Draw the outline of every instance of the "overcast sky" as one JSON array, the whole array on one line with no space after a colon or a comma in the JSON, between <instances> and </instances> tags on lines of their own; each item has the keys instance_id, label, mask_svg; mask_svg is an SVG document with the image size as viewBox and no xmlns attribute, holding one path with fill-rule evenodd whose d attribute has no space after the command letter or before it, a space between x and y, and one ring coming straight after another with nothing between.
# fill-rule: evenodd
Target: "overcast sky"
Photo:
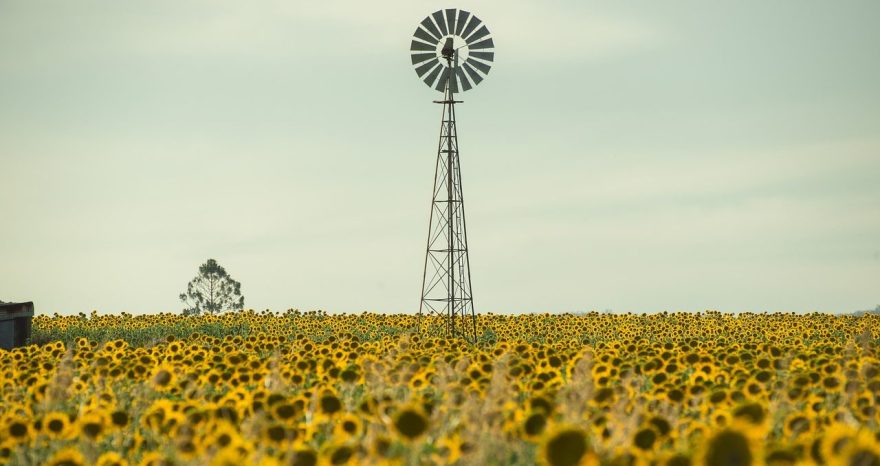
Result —
<instances>
[{"instance_id":1,"label":"overcast sky","mask_svg":"<svg viewBox=\"0 0 880 466\"><path fill-rule=\"evenodd\" d=\"M497 61L484 83L463 95L457 112L475 306L477 312L654 311L854 311L880 303L880 1L663 1L615 2L500 0L447 4L419 1L89 1L0 0L0 300L34 300L38 313L181 311L177 296L207 258L215 258L241 283L247 308L322 309L332 312L413 312L418 306L440 116L436 93L419 81L409 61L409 39L420 19L441 7L460 7L479 15L494 34Z\"/></svg>"}]
</instances>

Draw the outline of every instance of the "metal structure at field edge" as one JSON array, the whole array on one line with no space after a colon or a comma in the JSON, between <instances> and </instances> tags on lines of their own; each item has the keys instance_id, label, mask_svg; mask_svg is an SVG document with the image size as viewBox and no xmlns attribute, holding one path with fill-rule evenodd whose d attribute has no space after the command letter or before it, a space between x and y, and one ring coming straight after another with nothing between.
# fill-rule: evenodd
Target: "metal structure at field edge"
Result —
<instances>
[{"instance_id":1,"label":"metal structure at field edge","mask_svg":"<svg viewBox=\"0 0 880 466\"><path fill-rule=\"evenodd\" d=\"M424 314L437 315L442 325L429 329L453 337L461 337L472 343L477 339L476 316L473 304L469 259L455 114L455 94L469 90L481 82L489 71L494 58L494 44L489 31L479 18L466 11L455 9L438 10L425 18L415 30L411 44L411 58L417 74L429 87L443 93L443 99L435 102L443 106L429 224L429 230L423 275L419 319L420 331Z\"/></svg>"}]
</instances>

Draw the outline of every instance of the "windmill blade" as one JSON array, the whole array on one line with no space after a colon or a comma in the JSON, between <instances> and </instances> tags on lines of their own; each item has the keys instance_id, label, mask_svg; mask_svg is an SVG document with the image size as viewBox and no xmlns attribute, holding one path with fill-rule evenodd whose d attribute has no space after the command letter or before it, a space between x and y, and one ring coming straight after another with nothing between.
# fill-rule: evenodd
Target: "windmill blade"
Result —
<instances>
[{"instance_id":1,"label":"windmill blade","mask_svg":"<svg viewBox=\"0 0 880 466\"><path fill-rule=\"evenodd\" d=\"M440 78L435 85L435 89L439 91L444 92L446 83L448 81L450 73L450 68L446 67L445 66Z\"/></svg>"},{"instance_id":2,"label":"windmill blade","mask_svg":"<svg viewBox=\"0 0 880 466\"><path fill-rule=\"evenodd\" d=\"M470 35L474 29L478 27L482 22L478 17L472 15L470 21L467 25L462 32L461 37L466 37Z\"/></svg>"},{"instance_id":3,"label":"windmill blade","mask_svg":"<svg viewBox=\"0 0 880 466\"><path fill-rule=\"evenodd\" d=\"M472 55L470 55L468 60L473 60L470 62L484 73L482 74L486 74L488 73L487 69L491 68L492 63L490 62L485 62L482 60L478 59ZM480 67L486 67L487 70L484 70Z\"/></svg>"},{"instance_id":4,"label":"windmill blade","mask_svg":"<svg viewBox=\"0 0 880 466\"><path fill-rule=\"evenodd\" d=\"M432 35L434 40L433 43L437 43L442 36L437 28L432 21L430 17L426 17L420 24Z\"/></svg>"},{"instance_id":5,"label":"windmill blade","mask_svg":"<svg viewBox=\"0 0 880 466\"><path fill-rule=\"evenodd\" d=\"M471 45L471 44L468 45L469 49L476 49L474 50L485 49L494 48L494 44L491 37L480 42Z\"/></svg>"},{"instance_id":6,"label":"windmill blade","mask_svg":"<svg viewBox=\"0 0 880 466\"><path fill-rule=\"evenodd\" d=\"M481 62L470 57L466 61L466 63L480 70L484 74L488 74L491 67L487 64Z\"/></svg>"},{"instance_id":7,"label":"windmill blade","mask_svg":"<svg viewBox=\"0 0 880 466\"><path fill-rule=\"evenodd\" d=\"M463 65L463 67L472 81L473 81L474 85L478 85L483 79L475 69L469 65L466 61Z\"/></svg>"},{"instance_id":8,"label":"windmill blade","mask_svg":"<svg viewBox=\"0 0 880 466\"><path fill-rule=\"evenodd\" d=\"M459 13L458 20L455 30L455 35L462 36L462 31L464 27L471 15L470 12L465 11L460 9Z\"/></svg>"},{"instance_id":9,"label":"windmill blade","mask_svg":"<svg viewBox=\"0 0 880 466\"><path fill-rule=\"evenodd\" d=\"M417 54L412 54L411 58L412 60L412 64L415 65L425 61L432 58L436 58L436 53L415 53Z\"/></svg>"},{"instance_id":10,"label":"windmill blade","mask_svg":"<svg viewBox=\"0 0 880 466\"><path fill-rule=\"evenodd\" d=\"M421 77L430 70L434 67L439 64L439 60L435 58L435 59L427 61L423 64L416 67L417 76Z\"/></svg>"},{"instance_id":11,"label":"windmill blade","mask_svg":"<svg viewBox=\"0 0 880 466\"><path fill-rule=\"evenodd\" d=\"M458 80L461 84L463 91L469 91L472 87L467 78L462 68L459 67L455 69Z\"/></svg>"},{"instance_id":12,"label":"windmill blade","mask_svg":"<svg viewBox=\"0 0 880 466\"><path fill-rule=\"evenodd\" d=\"M424 81L428 86L433 87L434 82L438 75L444 67L438 63L438 66L429 73L424 79Z\"/></svg>"},{"instance_id":13,"label":"windmill blade","mask_svg":"<svg viewBox=\"0 0 880 466\"><path fill-rule=\"evenodd\" d=\"M443 10L439 10L431 15L436 22L439 27L442 37L448 35L448 30L446 26L446 22L443 16Z\"/></svg>"},{"instance_id":14,"label":"windmill blade","mask_svg":"<svg viewBox=\"0 0 880 466\"><path fill-rule=\"evenodd\" d=\"M414 37L422 40L430 44L436 45L440 40L436 38L424 30L424 29L420 27L415 30Z\"/></svg>"},{"instance_id":15,"label":"windmill blade","mask_svg":"<svg viewBox=\"0 0 880 466\"><path fill-rule=\"evenodd\" d=\"M413 40L411 44L411 51L432 51L436 52L436 45L432 45L428 44L415 40Z\"/></svg>"},{"instance_id":16,"label":"windmill blade","mask_svg":"<svg viewBox=\"0 0 880 466\"><path fill-rule=\"evenodd\" d=\"M416 67L415 70L417 74L420 78L424 76L427 72L435 67L439 62L438 58L433 60L430 60Z\"/></svg>"},{"instance_id":17,"label":"windmill blade","mask_svg":"<svg viewBox=\"0 0 880 466\"><path fill-rule=\"evenodd\" d=\"M477 41L489 35L489 30L484 24L482 27L476 30L473 34L466 38L465 37L465 42L469 44Z\"/></svg>"},{"instance_id":18,"label":"windmill blade","mask_svg":"<svg viewBox=\"0 0 880 466\"><path fill-rule=\"evenodd\" d=\"M474 51L469 53L469 56L475 57L488 62L493 62L494 60L494 52L488 52Z\"/></svg>"},{"instance_id":19,"label":"windmill blade","mask_svg":"<svg viewBox=\"0 0 880 466\"><path fill-rule=\"evenodd\" d=\"M454 34L456 27L456 17L457 9L445 9L446 16L448 29L449 34Z\"/></svg>"}]
</instances>

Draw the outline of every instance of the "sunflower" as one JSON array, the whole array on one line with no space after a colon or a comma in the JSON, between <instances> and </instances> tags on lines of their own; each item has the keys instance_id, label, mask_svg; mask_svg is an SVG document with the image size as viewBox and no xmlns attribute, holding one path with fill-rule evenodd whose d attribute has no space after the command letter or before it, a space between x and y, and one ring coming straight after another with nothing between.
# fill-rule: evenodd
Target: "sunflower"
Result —
<instances>
[{"instance_id":1,"label":"sunflower","mask_svg":"<svg viewBox=\"0 0 880 466\"><path fill-rule=\"evenodd\" d=\"M0 421L0 425L2 428L3 437L20 444L25 443L32 439L34 435L33 428L30 422L21 417L15 416L10 416L4 421Z\"/></svg>"},{"instance_id":2,"label":"sunflower","mask_svg":"<svg viewBox=\"0 0 880 466\"><path fill-rule=\"evenodd\" d=\"M336 434L342 437L355 437L360 435L363 429L362 422L360 418L351 414L345 414L335 425L334 429Z\"/></svg>"},{"instance_id":3,"label":"sunflower","mask_svg":"<svg viewBox=\"0 0 880 466\"><path fill-rule=\"evenodd\" d=\"M470 449L470 445L462 440L461 436L457 433L456 433L446 437L441 438L437 443L438 454L436 463L441 464L455 464L464 454L468 453Z\"/></svg>"},{"instance_id":4,"label":"sunflower","mask_svg":"<svg viewBox=\"0 0 880 466\"><path fill-rule=\"evenodd\" d=\"M172 466L174 463L168 459L165 455L160 452L154 451L145 453L138 464L138 466Z\"/></svg>"},{"instance_id":5,"label":"sunflower","mask_svg":"<svg viewBox=\"0 0 880 466\"><path fill-rule=\"evenodd\" d=\"M76 449L72 447L68 447L57 452L45 463L45 466L85 466L87 463L82 454Z\"/></svg>"},{"instance_id":6,"label":"sunflower","mask_svg":"<svg viewBox=\"0 0 880 466\"><path fill-rule=\"evenodd\" d=\"M312 448L304 447L299 447L292 450L286 454L288 464L292 466L316 466L318 463L318 455Z\"/></svg>"},{"instance_id":7,"label":"sunflower","mask_svg":"<svg viewBox=\"0 0 880 466\"><path fill-rule=\"evenodd\" d=\"M811 431L813 423L809 417L799 412L794 412L785 418L783 425L783 432L786 439L792 440L803 434L805 434Z\"/></svg>"},{"instance_id":8,"label":"sunflower","mask_svg":"<svg viewBox=\"0 0 880 466\"><path fill-rule=\"evenodd\" d=\"M633 446L640 450L647 451L653 450L657 441L659 436L656 430L651 427L643 427L637 431L633 437Z\"/></svg>"},{"instance_id":9,"label":"sunflower","mask_svg":"<svg viewBox=\"0 0 880 466\"><path fill-rule=\"evenodd\" d=\"M554 410L554 405L547 396L536 396L529 400L529 404L533 410L540 410L544 412L548 417Z\"/></svg>"},{"instance_id":10,"label":"sunflower","mask_svg":"<svg viewBox=\"0 0 880 466\"><path fill-rule=\"evenodd\" d=\"M100 440L107 432L109 424L108 417L103 411L94 410L81 415L77 420L78 431L88 438L94 441Z\"/></svg>"},{"instance_id":11,"label":"sunflower","mask_svg":"<svg viewBox=\"0 0 880 466\"><path fill-rule=\"evenodd\" d=\"M754 450L747 435L736 430L729 429L725 429L716 433L710 438L706 442L702 447L701 461L696 464L708 466L750 466L757 463L758 456Z\"/></svg>"},{"instance_id":12,"label":"sunflower","mask_svg":"<svg viewBox=\"0 0 880 466\"><path fill-rule=\"evenodd\" d=\"M593 464L597 462L596 458L592 451L585 431L576 427L562 426L547 435L540 450L539 462L549 466L574 466L586 464Z\"/></svg>"},{"instance_id":13,"label":"sunflower","mask_svg":"<svg viewBox=\"0 0 880 466\"><path fill-rule=\"evenodd\" d=\"M126 411L122 410L116 410L111 413L110 416L111 423L114 428L123 428L127 427L130 421L130 415Z\"/></svg>"},{"instance_id":14,"label":"sunflower","mask_svg":"<svg viewBox=\"0 0 880 466\"><path fill-rule=\"evenodd\" d=\"M129 462L118 453L112 451L108 451L102 454L97 458L96 466L128 466Z\"/></svg>"},{"instance_id":15,"label":"sunflower","mask_svg":"<svg viewBox=\"0 0 880 466\"><path fill-rule=\"evenodd\" d=\"M828 393L837 393L841 392L843 388L843 384L838 376L834 375L828 375L821 380L821 385L824 390Z\"/></svg>"},{"instance_id":16,"label":"sunflower","mask_svg":"<svg viewBox=\"0 0 880 466\"><path fill-rule=\"evenodd\" d=\"M153 368L150 383L156 390L163 391L169 391L174 386L176 379L174 367L167 363L163 363Z\"/></svg>"},{"instance_id":17,"label":"sunflower","mask_svg":"<svg viewBox=\"0 0 880 466\"><path fill-rule=\"evenodd\" d=\"M159 433L167 431L171 422L176 424L183 415L178 412L174 403L168 399L160 398L153 402L144 412L140 419L141 425L147 429Z\"/></svg>"},{"instance_id":18,"label":"sunflower","mask_svg":"<svg viewBox=\"0 0 880 466\"><path fill-rule=\"evenodd\" d=\"M261 429L261 438L266 444L277 446L281 446L292 440L294 440L296 436L296 430L277 422L269 422Z\"/></svg>"},{"instance_id":19,"label":"sunflower","mask_svg":"<svg viewBox=\"0 0 880 466\"><path fill-rule=\"evenodd\" d=\"M691 458L684 454L679 453L671 456L667 458L663 465L666 466L692 466Z\"/></svg>"},{"instance_id":20,"label":"sunflower","mask_svg":"<svg viewBox=\"0 0 880 466\"><path fill-rule=\"evenodd\" d=\"M373 455L380 458L384 458L388 457L391 451L392 441L387 437L383 435L379 435L375 437L370 446L370 450Z\"/></svg>"},{"instance_id":21,"label":"sunflower","mask_svg":"<svg viewBox=\"0 0 880 466\"><path fill-rule=\"evenodd\" d=\"M406 439L411 440L419 437L426 432L429 426L429 421L427 417L420 407L416 406L408 406L398 411L393 418L393 425L396 431Z\"/></svg>"},{"instance_id":22,"label":"sunflower","mask_svg":"<svg viewBox=\"0 0 880 466\"><path fill-rule=\"evenodd\" d=\"M251 453L248 448L243 445L234 446L220 449L210 460L208 463L209 466L240 466L245 463L248 456Z\"/></svg>"},{"instance_id":23,"label":"sunflower","mask_svg":"<svg viewBox=\"0 0 880 466\"><path fill-rule=\"evenodd\" d=\"M324 461L321 463L332 465L339 465L352 464L357 462L356 455L356 450L352 446L345 444L335 444L327 446L323 450L322 457Z\"/></svg>"},{"instance_id":24,"label":"sunflower","mask_svg":"<svg viewBox=\"0 0 880 466\"><path fill-rule=\"evenodd\" d=\"M521 427L524 437L530 439L534 439L540 436L544 432L548 422L546 411L540 410L538 411L531 411L525 414L521 422Z\"/></svg>"},{"instance_id":25,"label":"sunflower","mask_svg":"<svg viewBox=\"0 0 880 466\"><path fill-rule=\"evenodd\" d=\"M70 434L70 428L71 428L68 415L60 412L50 412L43 418L42 425L42 433L53 439L59 439L68 437Z\"/></svg>"},{"instance_id":26,"label":"sunflower","mask_svg":"<svg viewBox=\"0 0 880 466\"><path fill-rule=\"evenodd\" d=\"M853 441L849 442L842 453L836 457L828 464L831 466L880 466L880 443L875 436L866 430L862 430L857 433Z\"/></svg>"},{"instance_id":27,"label":"sunflower","mask_svg":"<svg viewBox=\"0 0 880 466\"><path fill-rule=\"evenodd\" d=\"M211 433L207 441L207 444L218 446L220 448L225 448L242 443L241 435L237 429L231 424L225 421L219 421L212 425L209 429Z\"/></svg>"},{"instance_id":28,"label":"sunflower","mask_svg":"<svg viewBox=\"0 0 880 466\"><path fill-rule=\"evenodd\" d=\"M197 457L203 450L201 441L199 436L196 436L193 428L185 424L178 427L174 433L169 435L172 439L172 443L178 456L183 459L187 460L191 460Z\"/></svg>"},{"instance_id":29,"label":"sunflower","mask_svg":"<svg viewBox=\"0 0 880 466\"><path fill-rule=\"evenodd\" d=\"M297 416L299 414L295 406L291 404L286 402L278 403L272 406L272 415L277 419L283 422L289 421L293 421Z\"/></svg>"},{"instance_id":30,"label":"sunflower","mask_svg":"<svg viewBox=\"0 0 880 466\"><path fill-rule=\"evenodd\" d=\"M329 390L325 390L318 400L318 408L321 413L328 416L332 416L342 410L343 406L341 401L336 394Z\"/></svg>"},{"instance_id":31,"label":"sunflower","mask_svg":"<svg viewBox=\"0 0 880 466\"><path fill-rule=\"evenodd\" d=\"M840 423L833 423L826 428L819 447L818 455L822 461L828 464L837 463L841 463L845 457L845 453L850 446L853 445L857 437L857 431L848 425Z\"/></svg>"},{"instance_id":32,"label":"sunflower","mask_svg":"<svg viewBox=\"0 0 880 466\"><path fill-rule=\"evenodd\" d=\"M246 464L256 466L282 466L286 464L277 458L264 454L257 452L253 452L250 456L245 462Z\"/></svg>"},{"instance_id":33,"label":"sunflower","mask_svg":"<svg viewBox=\"0 0 880 466\"><path fill-rule=\"evenodd\" d=\"M794 466L798 461L798 456L797 452L790 448L775 448L767 453L764 463L768 466Z\"/></svg>"},{"instance_id":34,"label":"sunflower","mask_svg":"<svg viewBox=\"0 0 880 466\"><path fill-rule=\"evenodd\" d=\"M409 380L408 384L409 388L413 391L417 391L423 388L427 385L427 381L425 375L421 373L414 376Z\"/></svg>"}]
</instances>

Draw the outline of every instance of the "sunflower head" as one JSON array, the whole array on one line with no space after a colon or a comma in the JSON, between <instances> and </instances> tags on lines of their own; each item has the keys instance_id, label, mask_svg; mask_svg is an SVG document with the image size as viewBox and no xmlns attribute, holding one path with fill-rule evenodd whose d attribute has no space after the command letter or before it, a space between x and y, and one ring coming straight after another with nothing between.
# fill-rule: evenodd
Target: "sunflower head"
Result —
<instances>
[{"instance_id":1,"label":"sunflower head","mask_svg":"<svg viewBox=\"0 0 880 466\"><path fill-rule=\"evenodd\" d=\"M398 411L393 418L393 424L396 431L407 440L411 440L419 437L426 432L429 426L429 421L427 417L420 407L414 406L408 406Z\"/></svg>"},{"instance_id":2,"label":"sunflower head","mask_svg":"<svg viewBox=\"0 0 880 466\"><path fill-rule=\"evenodd\" d=\"M831 460L829 464L835 466L839 465L844 466L880 466L880 443L874 434L866 430L862 430L846 437L847 441L838 443L842 446L838 452L832 452Z\"/></svg>"},{"instance_id":3,"label":"sunflower head","mask_svg":"<svg viewBox=\"0 0 880 466\"><path fill-rule=\"evenodd\" d=\"M725 429L716 433L707 439L703 447L703 459L697 464L708 466L750 466L755 463L756 456L749 439L747 435L737 430L729 429Z\"/></svg>"},{"instance_id":4,"label":"sunflower head","mask_svg":"<svg viewBox=\"0 0 880 466\"><path fill-rule=\"evenodd\" d=\"M336 434L342 437L354 437L359 436L362 432L363 427L360 418L350 414L346 414L336 423L335 428Z\"/></svg>"},{"instance_id":5,"label":"sunflower head","mask_svg":"<svg viewBox=\"0 0 880 466\"><path fill-rule=\"evenodd\" d=\"M333 416L343 410L343 405L342 401L336 393L331 390L324 390L318 398L317 401L317 408L320 413L326 416Z\"/></svg>"},{"instance_id":6,"label":"sunflower head","mask_svg":"<svg viewBox=\"0 0 880 466\"><path fill-rule=\"evenodd\" d=\"M44 464L47 466L85 466L87 463L81 452L75 448L69 447L58 451Z\"/></svg>"},{"instance_id":7,"label":"sunflower head","mask_svg":"<svg viewBox=\"0 0 880 466\"><path fill-rule=\"evenodd\" d=\"M643 427L636 432L633 438L633 446L638 449L644 451L649 451L653 450L658 440L659 436L656 430L651 427Z\"/></svg>"},{"instance_id":8,"label":"sunflower head","mask_svg":"<svg viewBox=\"0 0 880 466\"><path fill-rule=\"evenodd\" d=\"M344 444L332 444L323 449L322 457L327 460L330 464L335 466L338 465L353 464L357 463L357 449L351 445L342 443Z\"/></svg>"},{"instance_id":9,"label":"sunflower head","mask_svg":"<svg viewBox=\"0 0 880 466\"><path fill-rule=\"evenodd\" d=\"M78 431L86 437L92 440L98 440L104 437L107 432L109 424L107 417L103 411L90 411L80 416L77 420Z\"/></svg>"},{"instance_id":10,"label":"sunflower head","mask_svg":"<svg viewBox=\"0 0 880 466\"><path fill-rule=\"evenodd\" d=\"M595 456L592 452L586 432L581 428L570 426L562 426L547 435L542 445L540 452L539 462L548 466L576 466L595 462Z\"/></svg>"},{"instance_id":11,"label":"sunflower head","mask_svg":"<svg viewBox=\"0 0 880 466\"><path fill-rule=\"evenodd\" d=\"M10 416L4 420L0 420L0 429L2 429L3 438L18 444L25 443L31 440L34 435L32 424L24 418L17 416Z\"/></svg>"},{"instance_id":12,"label":"sunflower head","mask_svg":"<svg viewBox=\"0 0 880 466\"><path fill-rule=\"evenodd\" d=\"M548 422L547 414L542 410L538 411L530 411L526 413L522 420L521 428L523 433L526 438L533 439L538 437L545 432Z\"/></svg>"},{"instance_id":13,"label":"sunflower head","mask_svg":"<svg viewBox=\"0 0 880 466\"><path fill-rule=\"evenodd\" d=\"M44 417L42 423L42 433L46 435L50 438L57 439L69 437L71 428L68 415L58 412L51 412Z\"/></svg>"},{"instance_id":14,"label":"sunflower head","mask_svg":"<svg viewBox=\"0 0 880 466\"><path fill-rule=\"evenodd\" d=\"M176 381L176 375L175 377L174 367L168 364L160 364L153 369L150 381L151 385L156 389L162 391L168 391L173 387Z\"/></svg>"},{"instance_id":15,"label":"sunflower head","mask_svg":"<svg viewBox=\"0 0 880 466\"><path fill-rule=\"evenodd\" d=\"M129 462L123 457L119 453L111 451L108 451L101 454L97 459L96 466L128 466Z\"/></svg>"}]
</instances>

